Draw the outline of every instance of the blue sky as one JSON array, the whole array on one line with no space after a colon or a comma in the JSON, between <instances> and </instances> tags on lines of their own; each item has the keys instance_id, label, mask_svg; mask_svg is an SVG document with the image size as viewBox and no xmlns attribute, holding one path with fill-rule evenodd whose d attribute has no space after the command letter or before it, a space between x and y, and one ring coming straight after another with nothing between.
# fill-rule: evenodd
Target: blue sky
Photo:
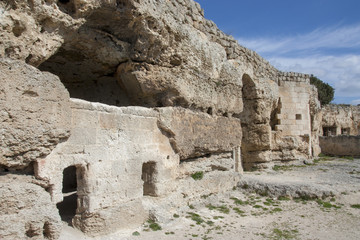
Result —
<instances>
[{"instance_id":1,"label":"blue sky","mask_svg":"<svg viewBox=\"0 0 360 240\"><path fill-rule=\"evenodd\" d=\"M285 71L292 71L313 74L329 84L335 88L335 103L343 103L360 104L360 0L304 0L300 1L290 0L198 0L205 12L205 17L214 21L221 30L234 36L240 44L254 50L280 70Z\"/></svg>"}]
</instances>

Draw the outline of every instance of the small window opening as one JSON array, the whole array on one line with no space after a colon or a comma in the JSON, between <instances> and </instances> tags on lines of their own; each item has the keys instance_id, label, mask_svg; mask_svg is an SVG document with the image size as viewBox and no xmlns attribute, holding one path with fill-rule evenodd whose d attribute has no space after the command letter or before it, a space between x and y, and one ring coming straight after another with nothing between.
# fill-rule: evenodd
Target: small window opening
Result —
<instances>
[{"instance_id":1,"label":"small window opening","mask_svg":"<svg viewBox=\"0 0 360 240\"><path fill-rule=\"evenodd\" d=\"M143 195L146 196L157 196L156 191L156 187L155 183L156 179L156 163L154 162L146 162L148 163L144 163L142 167L142 179L144 183L143 186Z\"/></svg>"},{"instance_id":2,"label":"small window opening","mask_svg":"<svg viewBox=\"0 0 360 240\"><path fill-rule=\"evenodd\" d=\"M296 120L302 120L302 115L300 114L296 114Z\"/></svg>"},{"instance_id":3,"label":"small window opening","mask_svg":"<svg viewBox=\"0 0 360 240\"><path fill-rule=\"evenodd\" d=\"M76 166L71 166L66 168L65 168L63 172L63 186L62 190L63 196L63 201L57 204L57 207L62 220L66 222L70 225L74 216L76 215L77 203L77 170Z\"/></svg>"},{"instance_id":4,"label":"small window opening","mask_svg":"<svg viewBox=\"0 0 360 240\"><path fill-rule=\"evenodd\" d=\"M336 127L323 127L323 136L335 136L336 134Z\"/></svg>"},{"instance_id":5,"label":"small window opening","mask_svg":"<svg viewBox=\"0 0 360 240\"><path fill-rule=\"evenodd\" d=\"M349 135L350 133L350 128L341 128L341 134L344 135Z\"/></svg>"}]
</instances>

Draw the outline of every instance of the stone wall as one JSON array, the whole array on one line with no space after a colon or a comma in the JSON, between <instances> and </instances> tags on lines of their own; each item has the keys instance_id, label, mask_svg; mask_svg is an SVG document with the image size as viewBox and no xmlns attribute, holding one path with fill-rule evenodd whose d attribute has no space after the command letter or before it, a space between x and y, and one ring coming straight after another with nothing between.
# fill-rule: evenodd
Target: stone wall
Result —
<instances>
[{"instance_id":1,"label":"stone wall","mask_svg":"<svg viewBox=\"0 0 360 240\"><path fill-rule=\"evenodd\" d=\"M296 73L284 73L278 72L277 82L261 80L255 81L248 76L243 79L243 92L244 110L240 117L243 129L242 160L245 170L254 167L264 167L271 166L273 161L287 161L303 159L307 159L319 153L318 140L318 135L319 127L317 123L319 118L320 106L317 96L317 92L309 83L309 75Z\"/></svg>"},{"instance_id":2,"label":"stone wall","mask_svg":"<svg viewBox=\"0 0 360 240\"><path fill-rule=\"evenodd\" d=\"M352 136L343 135L339 136L334 136L320 137L320 143L321 151L323 154L339 156L348 156L359 157L360 155L360 136Z\"/></svg>"},{"instance_id":3,"label":"stone wall","mask_svg":"<svg viewBox=\"0 0 360 240\"><path fill-rule=\"evenodd\" d=\"M229 189L236 185L236 181L231 180L239 176L235 172L235 161L232 156L232 151L236 146L241 144L241 128L238 120L224 117L213 118L204 113L197 113L187 110L168 108L155 110L141 107L131 107L121 108L72 99L71 104L72 113L71 118L71 135L68 141L61 144L47 157L38 161L35 168L37 178L47 181L50 188L50 192L54 203L60 204L71 199L64 191L65 170L72 166L76 169L76 179L73 200L77 202L76 212L71 217L60 209L61 217L72 219L72 224L86 233L93 235L103 234L119 229L125 229L141 225L149 216L149 209L144 208L143 198L168 198L170 193L175 194L179 200L172 202L172 206L181 206L185 200L183 194L189 197L198 196L204 192L208 194ZM205 183L199 182L197 187L191 185L190 175L198 171L205 172ZM234 129L233 136L222 142L224 131ZM191 156L192 160L179 165L181 157L189 158ZM213 187L206 189L213 178L218 179ZM164 218L155 208L152 213ZM184 122L178 121L181 115ZM240 134L236 137L236 130ZM221 187L216 187L219 183Z\"/></svg>"}]
</instances>

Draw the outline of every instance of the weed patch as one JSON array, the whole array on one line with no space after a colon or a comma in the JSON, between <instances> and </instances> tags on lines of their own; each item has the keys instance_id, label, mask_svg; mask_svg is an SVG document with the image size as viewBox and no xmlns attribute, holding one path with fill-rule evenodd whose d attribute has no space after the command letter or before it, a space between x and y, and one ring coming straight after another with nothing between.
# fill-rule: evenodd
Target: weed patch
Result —
<instances>
[{"instance_id":1,"label":"weed patch","mask_svg":"<svg viewBox=\"0 0 360 240\"><path fill-rule=\"evenodd\" d=\"M191 212L187 212L188 216L185 217L192 219L191 220L195 221L197 225L199 225L205 221L201 218L201 216L195 213Z\"/></svg>"},{"instance_id":2,"label":"weed patch","mask_svg":"<svg viewBox=\"0 0 360 240\"><path fill-rule=\"evenodd\" d=\"M291 230L283 230L276 228L274 228L271 235L270 234L270 239L278 240L283 239L294 239L296 238L298 234L298 230L295 229Z\"/></svg>"},{"instance_id":3,"label":"weed patch","mask_svg":"<svg viewBox=\"0 0 360 240\"><path fill-rule=\"evenodd\" d=\"M216 206L209 204L205 206L210 210L217 210L223 213L227 214L231 211L230 210L227 206L224 205L220 206Z\"/></svg>"},{"instance_id":4,"label":"weed patch","mask_svg":"<svg viewBox=\"0 0 360 240\"><path fill-rule=\"evenodd\" d=\"M360 204L353 204L355 205L351 205L351 207L356 209L360 209Z\"/></svg>"},{"instance_id":5,"label":"weed patch","mask_svg":"<svg viewBox=\"0 0 360 240\"><path fill-rule=\"evenodd\" d=\"M204 173L205 172L199 171L197 172L196 172L190 176L195 180L199 180L203 179Z\"/></svg>"},{"instance_id":6,"label":"weed patch","mask_svg":"<svg viewBox=\"0 0 360 240\"><path fill-rule=\"evenodd\" d=\"M149 219L147 222L149 223L149 226L148 226L151 230L156 231L162 230L161 226L153 220Z\"/></svg>"},{"instance_id":7,"label":"weed patch","mask_svg":"<svg viewBox=\"0 0 360 240\"><path fill-rule=\"evenodd\" d=\"M318 201L317 199L317 203L324 208L330 209L328 208L334 208L338 209L341 208L341 207L334 204L332 204L329 202L325 202L319 199Z\"/></svg>"}]
</instances>

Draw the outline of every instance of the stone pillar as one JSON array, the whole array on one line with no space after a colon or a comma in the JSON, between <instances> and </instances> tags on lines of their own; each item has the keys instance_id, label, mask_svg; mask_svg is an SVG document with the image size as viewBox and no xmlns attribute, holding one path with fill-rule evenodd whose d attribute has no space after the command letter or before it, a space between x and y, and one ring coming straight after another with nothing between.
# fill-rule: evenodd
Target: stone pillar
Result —
<instances>
[{"instance_id":1,"label":"stone pillar","mask_svg":"<svg viewBox=\"0 0 360 240\"><path fill-rule=\"evenodd\" d=\"M242 174L243 173L243 169L241 159L241 150L240 146L238 146L234 148L233 153L233 158L235 162L234 168L236 173L237 172L238 172Z\"/></svg>"}]
</instances>

